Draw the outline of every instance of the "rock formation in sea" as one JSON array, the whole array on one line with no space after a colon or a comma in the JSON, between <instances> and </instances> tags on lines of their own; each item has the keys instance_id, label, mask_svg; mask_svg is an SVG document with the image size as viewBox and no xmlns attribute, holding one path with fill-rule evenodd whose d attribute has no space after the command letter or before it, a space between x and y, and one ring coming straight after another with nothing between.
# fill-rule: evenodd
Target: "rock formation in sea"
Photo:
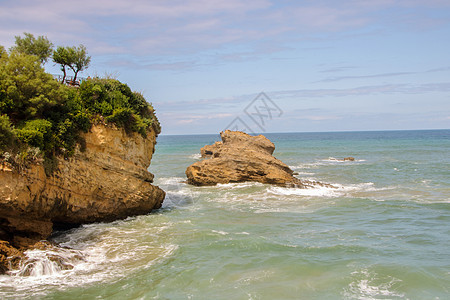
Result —
<instances>
[{"instance_id":1,"label":"rock formation in sea","mask_svg":"<svg viewBox=\"0 0 450 300\"><path fill-rule=\"evenodd\" d=\"M67 228L86 223L117 220L128 216L148 213L154 209L160 208L166 193L158 187L153 185L153 175L147 171L153 154L157 135L153 129L149 130L146 138L137 133L127 133L122 129L104 125L94 125L89 132L83 135L86 144L84 150L77 149L74 156L66 159L59 157L56 169L51 175L47 175L42 162L31 163L19 169L4 161L0 163L0 239L6 240L14 247L23 248L48 237L54 228Z\"/></svg>"},{"instance_id":2,"label":"rock formation in sea","mask_svg":"<svg viewBox=\"0 0 450 300\"><path fill-rule=\"evenodd\" d=\"M325 185L320 183L302 180L295 177L292 170L285 164L272 155L275 149L275 145L263 135L255 136L251 136L243 132L226 130L220 133L222 141L214 144L204 146L201 150L201 155L204 159L193 164L186 169L187 183L198 186L209 186L218 184L251 181L288 187L306 188L315 185Z\"/></svg>"}]
</instances>

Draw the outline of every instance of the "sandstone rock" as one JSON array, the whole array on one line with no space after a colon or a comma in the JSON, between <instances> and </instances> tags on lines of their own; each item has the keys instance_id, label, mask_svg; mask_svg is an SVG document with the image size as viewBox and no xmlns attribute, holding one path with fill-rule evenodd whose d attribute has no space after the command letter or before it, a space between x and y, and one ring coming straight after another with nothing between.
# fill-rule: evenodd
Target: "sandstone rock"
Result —
<instances>
[{"instance_id":1,"label":"sandstone rock","mask_svg":"<svg viewBox=\"0 0 450 300\"><path fill-rule=\"evenodd\" d=\"M14 169L6 163L0 164L0 227L14 246L23 247L34 243L49 236L53 226L70 227L85 223L116 220L132 215L149 213L153 209L160 207L165 196L164 190L152 185L153 175L148 170L156 142L156 134L152 129L145 138L138 134L127 135L123 130L96 124L84 137L86 141L86 150L82 152L77 150L74 156L68 159L58 158L58 166L51 176L46 176L43 165L39 163L33 164L21 170Z\"/></svg>"},{"instance_id":2,"label":"sandstone rock","mask_svg":"<svg viewBox=\"0 0 450 300\"><path fill-rule=\"evenodd\" d=\"M255 136L251 136L243 132L227 130L221 133L222 142L217 142L212 145L207 145L201 149L201 156L207 159L197 162L188 167L186 171L187 181L189 184L201 186L238 182L252 181L282 186L306 188L306 187L320 183L301 180L293 176L293 171L284 163L272 156L275 149L274 144L263 135Z\"/></svg>"},{"instance_id":3,"label":"sandstone rock","mask_svg":"<svg viewBox=\"0 0 450 300\"><path fill-rule=\"evenodd\" d=\"M353 157L346 157L342 160L345 161L355 161L355 158Z\"/></svg>"},{"instance_id":4,"label":"sandstone rock","mask_svg":"<svg viewBox=\"0 0 450 300\"><path fill-rule=\"evenodd\" d=\"M13 247L6 241L0 240L0 275L4 274L11 269L16 268L19 264L20 261L23 256L23 253L17 249Z\"/></svg>"}]
</instances>

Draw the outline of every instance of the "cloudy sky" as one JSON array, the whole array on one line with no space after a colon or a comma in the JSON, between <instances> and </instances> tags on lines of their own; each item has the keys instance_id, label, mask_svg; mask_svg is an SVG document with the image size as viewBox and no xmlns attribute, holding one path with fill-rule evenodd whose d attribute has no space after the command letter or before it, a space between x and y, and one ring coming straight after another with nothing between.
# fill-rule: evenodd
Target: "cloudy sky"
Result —
<instances>
[{"instance_id":1,"label":"cloudy sky","mask_svg":"<svg viewBox=\"0 0 450 300\"><path fill-rule=\"evenodd\" d=\"M0 0L0 44L8 48L14 43L14 36L27 32L48 37L54 44L67 46L84 44L92 58L92 65L81 76L114 76L130 85L133 90L143 92L147 100L153 104L163 127L163 134L185 134L216 133L228 127L261 132L289 132L450 128L450 0L318 0L314 1L292 0L91 0L61 1L39 0ZM45 69L52 73L60 73L57 67L48 62Z\"/></svg>"}]
</instances>

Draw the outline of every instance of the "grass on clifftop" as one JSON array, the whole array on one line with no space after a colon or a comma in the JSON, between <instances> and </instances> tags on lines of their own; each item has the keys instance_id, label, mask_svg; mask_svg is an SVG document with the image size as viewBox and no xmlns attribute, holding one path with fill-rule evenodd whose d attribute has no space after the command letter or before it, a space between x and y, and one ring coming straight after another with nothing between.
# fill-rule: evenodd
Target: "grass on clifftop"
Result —
<instances>
[{"instance_id":1,"label":"grass on clifftop","mask_svg":"<svg viewBox=\"0 0 450 300\"><path fill-rule=\"evenodd\" d=\"M11 161L23 161L32 157L44 156L46 163L51 165L56 155L63 155L67 157L73 155L77 144L84 145L79 133L88 131L94 123L114 124L118 127L124 128L127 133L136 132L145 137L149 129L153 128L158 135L161 129L153 108L140 93L134 92L125 84L115 79L108 79L96 78L83 81L79 88L65 86L54 79L52 75L46 73L38 57L17 52L8 53L0 45L0 158L7 159Z\"/></svg>"}]
</instances>

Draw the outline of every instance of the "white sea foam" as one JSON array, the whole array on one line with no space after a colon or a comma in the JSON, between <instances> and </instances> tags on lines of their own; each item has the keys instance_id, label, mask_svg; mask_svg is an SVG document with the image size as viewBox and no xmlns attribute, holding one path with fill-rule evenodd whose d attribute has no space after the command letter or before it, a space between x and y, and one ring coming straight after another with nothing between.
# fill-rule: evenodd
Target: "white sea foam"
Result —
<instances>
[{"instance_id":1,"label":"white sea foam","mask_svg":"<svg viewBox=\"0 0 450 300\"><path fill-rule=\"evenodd\" d=\"M333 187L324 186L316 185L311 188L293 188L275 187L271 187L267 190L270 193L278 195L285 195L289 196L294 195L300 196L319 197L339 197L355 191L359 191L363 190L365 191L374 189L374 185L371 181L367 183L364 183L348 185L336 184L332 184Z\"/></svg>"},{"instance_id":2,"label":"white sea foam","mask_svg":"<svg viewBox=\"0 0 450 300\"><path fill-rule=\"evenodd\" d=\"M224 231L212 230L210 230L214 233L216 233L222 235L228 235L229 233Z\"/></svg>"},{"instance_id":3,"label":"white sea foam","mask_svg":"<svg viewBox=\"0 0 450 300\"><path fill-rule=\"evenodd\" d=\"M322 159L317 159L316 161L303 163L296 165L290 165L289 167L295 171L297 171L305 169L316 169L322 166L342 164L347 165L349 165L357 163L365 162L368 160L362 159L356 159L353 161L346 160L334 158L335 157L328 157L330 158Z\"/></svg>"},{"instance_id":4,"label":"white sea foam","mask_svg":"<svg viewBox=\"0 0 450 300\"><path fill-rule=\"evenodd\" d=\"M159 185L164 185L168 186L170 185L174 185L178 186L185 185L186 178L178 177L165 177L161 178L158 178L156 183Z\"/></svg>"},{"instance_id":5,"label":"white sea foam","mask_svg":"<svg viewBox=\"0 0 450 300\"><path fill-rule=\"evenodd\" d=\"M354 159L353 161L351 160L340 159L332 157L328 157L327 159L322 159L321 161L327 162L331 162L348 163L360 162L364 162L367 160L361 159Z\"/></svg>"},{"instance_id":6,"label":"white sea foam","mask_svg":"<svg viewBox=\"0 0 450 300\"><path fill-rule=\"evenodd\" d=\"M291 169L295 171L305 169L313 169L317 168L321 165L323 165L323 163L319 162L315 162L311 163L304 163L297 165L293 165L289 166Z\"/></svg>"},{"instance_id":7,"label":"white sea foam","mask_svg":"<svg viewBox=\"0 0 450 300\"><path fill-rule=\"evenodd\" d=\"M356 279L352 282L348 286L343 293L347 299L380 299L380 297L387 297L390 299L400 298L404 298L404 294L394 290L394 285L402 281L391 276L384 276L387 278L380 278L376 273L372 273L367 270L362 270L351 273Z\"/></svg>"},{"instance_id":8,"label":"white sea foam","mask_svg":"<svg viewBox=\"0 0 450 300\"><path fill-rule=\"evenodd\" d=\"M73 269L74 266L85 261L84 254L76 250L53 247L51 249L45 250L36 249L25 251L25 256L26 258L21 261L19 269L10 272L12 276L28 276L32 277L49 276L57 276L62 275L64 271Z\"/></svg>"},{"instance_id":9,"label":"white sea foam","mask_svg":"<svg viewBox=\"0 0 450 300\"><path fill-rule=\"evenodd\" d=\"M163 203L162 204L162 208L180 208L185 207L185 206L194 202L194 193L188 189L184 189L179 191L171 192L166 192L166 196Z\"/></svg>"},{"instance_id":10,"label":"white sea foam","mask_svg":"<svg viewBox=\"0 0 450 300\"><path fill-rule=\"evenodd\" d=\"M188 157L195 160L200 160L201 158L201 154L199 153L195 153L197 154L193 154Z\"/></svg>"},{"instance_id":11,"label":"white sea foam","mask_svg":"<svg viewBox=\"0 0 450 300\"><path fill-rule=\"evenodd\" d=\"M222 184L218 184L215 186L221 189L237 189L250 187L255 186L263 186L263 184L258 182L243 182L239 183L232 183Z\"/></svg>"},{"instance_id":12,"label":"white sea foam","mask_svg":"<svg viewBox=\"0 0 450 300\"><path fill-rule=\"evenodd\" d=\"M123 277L130 273L143 268L147 268L173 255L178 246L168 241L164 232L175 225L161 221L157 224L149 223L145 216L141 216L107 224L101 223L86 225L54 239L61 246L43 250L29 250L25 252L26 257L18 270L12 272L10 276L0 276L0 286L9 287L14 290L14 296L20 297L22 291L25 297L31 290L34 295L45 295L45 290L50 286L55 286L59 289L64 289L68 287L82 286L90 283L108 281ZM152 239L144 239L143 235Z\"/></svg>"}]
</instances>

